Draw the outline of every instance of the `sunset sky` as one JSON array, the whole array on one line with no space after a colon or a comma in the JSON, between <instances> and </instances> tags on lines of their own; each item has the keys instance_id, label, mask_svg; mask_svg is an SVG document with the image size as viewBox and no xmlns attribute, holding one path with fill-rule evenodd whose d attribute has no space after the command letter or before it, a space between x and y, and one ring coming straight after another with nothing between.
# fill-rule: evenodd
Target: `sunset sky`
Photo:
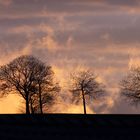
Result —
<instances>
[{"instance_id":1,"label":"sunset sky","mask_svg":"<svg viewBox=\"0 0 140 140\"><path fill-rule=\"evenodd\" d=\"M126 103L122 99L119 94L119 82L132 65L136 65L140 63L140 0L0 0L0 65L6 64L18 56L25 54L31 54L37 57L46 63L52 65L56 75L56 77L64 87L67 81L65 77L72 71L81 68L91 68L98 76L98 80L106 85L108 94L105 100L101 102L95 102L89 110L90 112L101 113L140 113L140 107L138 108L132 107ZM0 100L0 113L14 113L18 112L20 101L19 97L11 96ZM64 103L69 107L65 109L63 104L59 112L69 112L80 111L79 107L77 107L68 103Z\"/></svg>"}]
</instances>

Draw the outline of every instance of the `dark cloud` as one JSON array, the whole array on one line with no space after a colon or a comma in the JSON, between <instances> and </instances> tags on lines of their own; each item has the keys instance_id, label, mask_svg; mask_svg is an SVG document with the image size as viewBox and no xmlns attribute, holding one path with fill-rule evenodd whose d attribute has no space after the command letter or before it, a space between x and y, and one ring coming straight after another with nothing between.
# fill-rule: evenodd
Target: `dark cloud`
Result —
<instances>
[{"instance_id":1,"label":"dark cloud","mask_svg":"<svg viewBox=\"0 0 140 140\"><path fill-rule=\"evenodd\" d=\"M12 2L11 6L7 7L6 7L2 5L0 7L0 14L3 18L4 15L8 17L8 18L13 17L26 17L30 16L30 17L34 16L38 14L43 16L43 13L52 13L59 14L57 13L63 14L61 13L73 14L87 12L89 12L97 14L104 13L108 13L120 10L120 8L126 6L131 8L132 7L138 7L140 6L138 1L136 0L113 0L98 0L100 1L94 0L70 0L72 1L66 0L59 0L59 2L58 2L55 0L39 0L41 1L35 0L31 0L27 2L28 1L22 0L11 0ZM5 0L1 0L3 1Z\"/></svg>"},{"instance_id":2,"label":"dark cloud","mask_svg":"<svg viewBox=\"0 0 140 140\"><path fill-rule=\"evenodd\" d=\"M125 6L123 5L132 6L138 6L136 5L140 4L138 0L102 0L110 4L115 5L120 5Z\"/></svg>"}]
</instances>

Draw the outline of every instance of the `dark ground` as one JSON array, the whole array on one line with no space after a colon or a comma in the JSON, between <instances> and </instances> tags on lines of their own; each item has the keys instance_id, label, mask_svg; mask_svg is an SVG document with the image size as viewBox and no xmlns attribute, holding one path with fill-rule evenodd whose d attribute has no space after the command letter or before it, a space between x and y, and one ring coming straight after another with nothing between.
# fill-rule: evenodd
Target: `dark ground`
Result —
<instances>
[{"instance_id":1,"label":"dark ground","mask_svg":"<svg viewBox=\"0 0 140 140\"><path fill-rule=\"evenodd\" d=\"M46 114L44 115L0 115L0 139L6 139L4 138L12 139L10 138L17 139L28 139L26 138L33 139L63 139L67 140L72 139L70 140L77 139L105 139L110 140L108 139L122 140L127 139L125 140L134 139L140 139L140 115L89 115L67 114Z\"/></svg>"}]
</instances>

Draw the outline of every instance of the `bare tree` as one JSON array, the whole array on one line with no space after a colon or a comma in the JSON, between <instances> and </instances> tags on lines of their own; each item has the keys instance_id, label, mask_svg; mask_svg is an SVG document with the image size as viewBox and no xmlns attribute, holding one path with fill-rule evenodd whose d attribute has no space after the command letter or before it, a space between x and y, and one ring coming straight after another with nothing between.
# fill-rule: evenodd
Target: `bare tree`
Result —
<instances>
[{"instance_id":1,"label":"bare tree","mask_svg":"<svg viewBox=\"0 0 140 140\"><path fill-rule=\"evenodd\" d=\"M44 81L40 82L42 81L39 82L38 80L37 90L38 88L37 93L37 97L36 94L33 94L33 96L31 96L31 104L32 102L31 108L33 113L39 113L43 114L44 110L51 110L50 107L50 106L54 104L56 99L56 96L58 96L57 93L59 93L61 89L58 83L54 83L53 79L51 77L50 79L47 83L47 81L42 82Z\"/></svg>"},{"instance_id":2,"label":"bare tree","mask_svg":"<svg viewBox=\"0 0 140 140\"><path fill-rule=\"evenodd\" d=\"M32 56L25 55L17 58L8 64L1 67L0 68L0 82L1 80L0 86L0 90L2 94L11 93L16 93L22 96L26 103L26 114L34 113L35 111L35 107L34 105L36 101L35 99L37 98L40 105L40 109L42 110L42 103L41 95L43 91L41 91L42 89L41 85L42 85L43 83L44 87L48 87L50 81L52 81L52 70L50 66L45 66L45 64L36 58ZM50 97L51 97L50 93L44 95L50 95ZM46 100L45 100L46 102L48 101ZM40 88L39 86L40 84Z\"/></svg>"},{"instance_id":3,"label":"bare tree","mask_svg":"<svg viewBox=\"0 0 140 140\"><path fill-rule=\"evenodd\" d=\"M140 67L132 67L126 77L124 77L124 78L120 83L120 92L130 104L137 105L140 103Z\"/></svg>"},{"instance_id":4,"label":"bare tree","mask_svg":"<svg viewBox=\"0 0 140 140\"><path fill-rule=\"evenodd\" d=\"M42 65L39 61L39 63L35 70L38 71L38 75L37 73L34 80L35 81L34 84L35 82L34 92L37 94L33 94L30 98L31 105L30 106L33 113L41 113L41 114L43 113L43 109L45 109L49 106L53 104L51 103L55 103L54 102L56 94L57 93L59 92L61 88L60 88L59 84L54 82L54 72L52 70L51 66L47 66L47 68L42 62Z\"/></svg>"},{"instance_id":5,"label":"bare tree","mask_svg":"<svg viewBox=\"0 0 140 140\"><path fill-rule=\"evenodd\" d=\"M71 75L72 89L69 90L72 92L73 96L73 101L76 101L77 104L81 98L83 102L84 114L86 114L86 105L87 101L89 98L94 99L96 99L101 96L105 93L104 86L100 83L98 83L96 79L97 77L89 70L84 70L76 73L72 73Z\"/></svg>"}]
</instances>

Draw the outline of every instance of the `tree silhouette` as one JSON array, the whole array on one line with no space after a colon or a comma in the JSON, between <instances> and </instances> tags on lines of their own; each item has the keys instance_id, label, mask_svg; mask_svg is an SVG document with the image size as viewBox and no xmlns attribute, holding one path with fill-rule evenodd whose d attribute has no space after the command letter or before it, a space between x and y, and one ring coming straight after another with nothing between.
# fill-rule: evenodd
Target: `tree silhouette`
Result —
<instances>
[{"instance_id":1,"label":"tree silhouette","mask_svg":"<svg viewBox=\"0 0 140 140\"><path fill-rule=\"evenodd\" d=\"M89 98L92 99L99 99L97 98L105 94L104 86L102 84L98 83L96 79L97 77L89 70L82 70L84 71L80 71L76 73L72 73L71 76L71 78L72 86L70 90L72 92L73 98L73 102L74 100L77 104L82 98L83 104L84 114L86 114L86 105L87 101Z\"/></svg>"},{"instance_id":2,"label":"tree silhouette","mask_svg":"<svg viewBox=\"0 0 140 140\"><path fill-rule=\"evenodd\" d=\"M36 79L34 79L35 81L35 85L34 90L35 88L35 93L37 93L37 95L35 94L32 95L30 99L31 103L31 109L33 113L38 112L36 113L41 113L42 115L43 111L43 108L45 108L49 105L50 106L53 102L54 104L54 100L57 92L58 93L59 92L61 88L60 87L58 83L55 83L53 79L54 73L52 70L53 69L49 66L46 67L44 64L40 65L42 64L38 65L38 67L36 67L36 71L39 71L39 73L40 74L36 75Z\"/></svg>"},{"instance_id":3,"label":"tree silhouette","mask_svg":"<svg viewBox=\"0 0 140 140\"><path fill-rule=\"evenodd\" d=\"M132 67L126 77L125 76L123 80L121 80L120 85L120 91L121 95L123 95L128 102L133 105L138 105L140 102L140 67Z\"/></svg>"},{"instance_id":4,"label":"tree silhouette","mask_svg":"<svg viewBox=\"0 0 140 140\"><path fill-rule=\"evenodd\" d=\"M45 66L45 64L36 58L32 56L28 55L24 55L17 58L8 64L0 67L0 82L1 80L0 86L0 90L3 95L10 93L16 93L20 95L25 100L26 104L26 114L35 113L37 106L40 110L40 113L43 113L42 108L43 108L43 104L53 101L53 95L50 94L54 92L49 91L50 87L55 87L57 86L53 85L53 72L51 68L51 66ZM55 88L51 88L52 91ZM53 91L57 91L59 90L55 90Z\"/></svg>"},{"instance_id":5,"label":"tree silhouette","mask_svg":"<svg viewBox=\"0 0 140 140\"><path fill-rule=\"evenodd\" d=\"M42 114L44 112L43 109L46 110L46 109L50 110L50 108L49 107L55 103L55 98L56 100L57 93L59 93L61 89L58 83L54 83L53 80L49 79L51 80L47 79L49 80L48 83L43 83L43 81L39 83L37 83L36 89L37 87L37 91L36 93L38 94L33 94L33 96L31 96L30 100L31 104L30 105L32 106L30 106L32 113L40 113Z\"/></svg>"}]
</instances>

